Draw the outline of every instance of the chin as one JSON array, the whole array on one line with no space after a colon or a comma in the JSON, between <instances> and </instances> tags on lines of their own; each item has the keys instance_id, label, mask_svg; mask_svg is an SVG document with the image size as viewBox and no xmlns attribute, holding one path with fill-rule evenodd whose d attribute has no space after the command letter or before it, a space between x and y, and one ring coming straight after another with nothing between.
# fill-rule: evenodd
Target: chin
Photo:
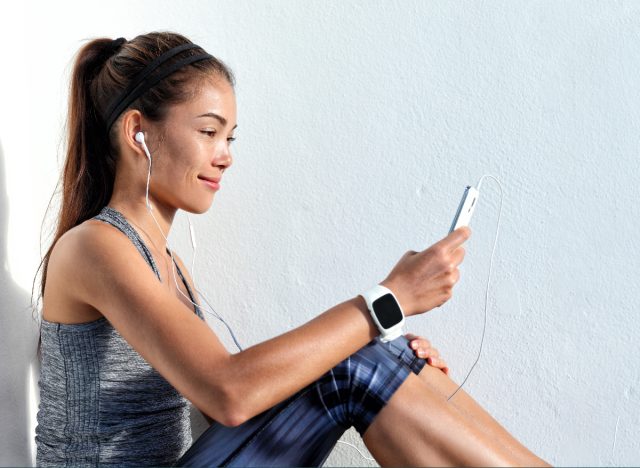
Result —
<instances>
[{"instance_id":1,"label":"chin","mask_svg":"<svg viewBox=\"0 0 640 468\"><path fill-rule=\"evenodd\" d=\"M205 213L211 208L213 201L212 199L209 203L203 203L184 205L181 209L184 211L194 214L201 214Z\"/></svg>"}]
</instances>

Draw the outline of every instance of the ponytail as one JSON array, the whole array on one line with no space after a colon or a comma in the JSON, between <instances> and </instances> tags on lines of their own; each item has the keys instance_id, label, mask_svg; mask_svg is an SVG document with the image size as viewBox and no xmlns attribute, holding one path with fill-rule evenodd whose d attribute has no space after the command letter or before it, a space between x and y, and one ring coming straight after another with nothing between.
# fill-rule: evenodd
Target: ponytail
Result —
<instances>
[{"instance_id":1,"label":"ponytail","mask_svg":"<svg viewBox=\"0 0 640 468\"><path fill-rule=\"evenodd\" d=\"M65 232L97 214L110 198L112 193L115 174L115 159L109 145L108 137L103 129L97 106L92 97L91 88L95 86L97 75L112 51L111 39L97 39L84 46L79 52L74 67L70 84L67 129L67 152L62 177L62 200L57 230L53 244Z\"/></svg>"}]
</instances>

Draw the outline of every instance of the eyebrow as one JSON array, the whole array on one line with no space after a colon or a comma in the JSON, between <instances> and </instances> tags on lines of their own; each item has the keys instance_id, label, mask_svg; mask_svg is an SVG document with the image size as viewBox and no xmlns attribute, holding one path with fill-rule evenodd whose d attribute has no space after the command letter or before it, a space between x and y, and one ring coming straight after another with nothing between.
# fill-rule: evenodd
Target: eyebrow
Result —
<instances>
[{"instance_id":1,"label":"eyebrow","mask_svg":"<svg viewBox=\"0 0 640 468\"><path fill-rule=\"evenodd\" d=\"M197 116L197 118L206 117L211 117L216 119L224 126L228 125L227 124L227 120L223 117L219 115L212 112L210 112ZM232 130L236 128L237 124L233 127L233 129Z\"/></svg>"}]
</instances>

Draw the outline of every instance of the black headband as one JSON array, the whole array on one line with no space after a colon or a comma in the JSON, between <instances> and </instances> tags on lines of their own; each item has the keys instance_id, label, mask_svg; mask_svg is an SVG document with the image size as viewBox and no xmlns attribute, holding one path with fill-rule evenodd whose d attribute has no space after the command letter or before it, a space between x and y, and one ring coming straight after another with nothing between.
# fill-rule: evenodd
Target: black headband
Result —
<instances>
[{"instance_id":1,"label":"black headband","mask_svg":"<svg viewBox=\"0 0 640 468\"><path fill-rule=\"evenodd\" d=\"M170 49L155 59L145 67L146 68L134 78L129 85L109 106L105 114L108 116L106 130L108 134L113 124L119 115L135 100L159 82L179 69L191 63L214 57L207 53L191 56L179 60L146 82L147 77L161 65L176 55L183 51L200 47L195 44L189 43Z\"/></svg>"}]
</instances>

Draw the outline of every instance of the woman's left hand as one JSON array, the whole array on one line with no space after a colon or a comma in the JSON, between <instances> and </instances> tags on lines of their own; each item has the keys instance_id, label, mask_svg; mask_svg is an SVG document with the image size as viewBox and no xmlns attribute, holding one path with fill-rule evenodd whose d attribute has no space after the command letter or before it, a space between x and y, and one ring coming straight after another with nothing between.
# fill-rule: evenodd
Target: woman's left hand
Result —
<instances>
[{"instance_id":1,"label":"woman's left hand","mask_svg":"<svg viewBox=\"0 0 640 468\"><path fill-rule=\"evenodd\" d=\"M409 341L409 344L414 353L417 357L426 359L428 365L441 369L447 376L449 373L449 369L445 361L441 358L437 349L431 346L431 343L426 339L408 332L405 336Z\"/></svg>"}]
</instances>

